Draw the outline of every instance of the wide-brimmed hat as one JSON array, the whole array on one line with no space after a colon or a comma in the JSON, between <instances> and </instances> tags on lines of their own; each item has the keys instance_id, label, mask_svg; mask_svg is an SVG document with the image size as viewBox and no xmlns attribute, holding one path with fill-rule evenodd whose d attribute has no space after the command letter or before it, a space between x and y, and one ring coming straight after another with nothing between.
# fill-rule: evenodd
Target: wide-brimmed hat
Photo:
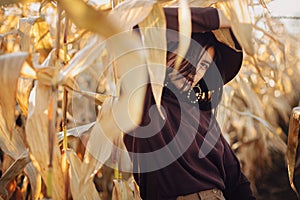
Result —
<instances>
[{"instance_id":1,"label":"wide-brimmed hat","mask_svg":"<svg viewBox=\"0 0 300 200\"><path fill-rule=\"evenodd\" d=\"M226 29L228 30L226 30L225 29L220 31L224 31L228 31L227 37L231 37L227 39L228 43L225 43L218 40L214 32L209 32L212 34L209 34L214 42L215 50L217 52L218 56L215 62L216 65L219 70L220 73L223 80L223 84L225 84L232 80L238 73L239 72L242 65L243 57L243 52L241 47L233 33L231 29ZM210 79L207 77L215 77L215 71L209 69L206 73L204 77L204 79ZM231 41L230 43L228 42Z\"/></svg>"},{"instance_id":2,"label":"wide-brimmed hat","mask_svg":"<svg viewBox=\"0 0 300 200\"><path fill-rule=\"evenodd\" d=\"M215 61L223 80L224 85L225 84L232 80L238 73L241 67L243 58L243 52L241 47L233 33L230 28L222 28L218 29L219 23L218 13L216 9L211 7L202 8L198 7L191 8L192 14L192 36L202 47L204 43L205 45L207 39L213 41L215 47L218 52L218 59ZM167 27L172 30L179 31L178 16L178 8L174 7L168 7L164 9L166 15L167 23ZM173 41L178 41L178 34L168 31L167 36L168 42ZM212 69L209 69L205 74L204 79L210 79L207 77L214 77L216 72ZM203 29L209 29L212 31L207 31L204 33ZM203 26L202 22L205 22Z\"/></svg>"}]
</instances>

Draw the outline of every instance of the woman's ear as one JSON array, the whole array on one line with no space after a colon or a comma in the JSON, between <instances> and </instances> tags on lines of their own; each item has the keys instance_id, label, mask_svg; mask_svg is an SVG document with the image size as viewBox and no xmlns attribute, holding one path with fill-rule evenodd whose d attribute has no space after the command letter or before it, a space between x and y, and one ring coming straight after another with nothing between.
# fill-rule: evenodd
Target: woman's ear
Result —
<instances>
[{"instance_id":1,"label":"woman's ear","mask_svg":"<svg viewBox=\"0 0 300 200\"><path fill-rule=\"evenodd\" d=\"M230 21L227 19L222 10L218 9L217 9L219 17L219 28L230 28L231 26Z\"/></svg>"}]
</instances>

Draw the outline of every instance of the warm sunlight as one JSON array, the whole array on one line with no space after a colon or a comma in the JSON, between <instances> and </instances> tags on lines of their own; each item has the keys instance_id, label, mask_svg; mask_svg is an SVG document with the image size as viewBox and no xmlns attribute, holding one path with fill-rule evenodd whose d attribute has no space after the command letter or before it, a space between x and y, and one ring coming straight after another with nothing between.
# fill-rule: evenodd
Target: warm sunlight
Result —
<instances>
[{"instance_id":1,"label":"warm sunlight","mask_svg":"<svg viewBox=\"0 0 300 200\"><path fill-rule=\"evenodd\" d=\"M300 30L300 11L299 0L274 0L268 4L268 7L270 11L272 16L281 19L281 21L285 24L288 31L294 34L298 34L299 38Z\"/></svg>"},{"instance_id":2,"label":"warm sunlight","mask_svg":"<svg viewBox=\"0 0 300 200\"><path fill-rule=\"evenodd\" d=\"M56 200L182 200L198 199L296 200L300 191L300 86L300 13L299 0L0 0L0 200L23 200L27 199Z\"/></svg>"}]
</instances>

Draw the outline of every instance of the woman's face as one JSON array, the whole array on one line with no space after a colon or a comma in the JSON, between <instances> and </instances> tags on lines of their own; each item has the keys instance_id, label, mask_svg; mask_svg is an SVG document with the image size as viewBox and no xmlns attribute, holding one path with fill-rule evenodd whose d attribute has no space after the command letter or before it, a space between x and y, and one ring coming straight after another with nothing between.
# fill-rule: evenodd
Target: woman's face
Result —
<instances>
[{"instance_id":1,"label":"woman's face","mask_svg":"<svg viewBox=\"0 0 300 200\"><path fill-rule=\"evenodd\" d=\"M205 74L205 73L213 61L214 55L215 55L215 51L214 47L209 47L206 51L204 50L205 51L203 55L200 59L196 67L196 73L194 77L192 86L194 86L202 79ZM203 49L205 49L204 47Z\"/></svg>"},{"instance_id":2,"label":"woman's face","mask_svg":"<svg viewBox=\"0 0 300 200\"><path fill-rule=\"evenodd\" d=\"M199 61L196 67L196 71L195 75L193 79L184 78L183 76L180 78L178 78L178 72L175 70L173 70L170 74L169 72L169 77L172 82L176 87L177 88L184 92L188 91L191 87L195 86L202 78L205 74L205 73L213 61L213 60L215 53L214 47L211 47L207 48L203 48L203 51L205 51L205 52L201 52L202 56Z\"/></svg>"}]
</instances>

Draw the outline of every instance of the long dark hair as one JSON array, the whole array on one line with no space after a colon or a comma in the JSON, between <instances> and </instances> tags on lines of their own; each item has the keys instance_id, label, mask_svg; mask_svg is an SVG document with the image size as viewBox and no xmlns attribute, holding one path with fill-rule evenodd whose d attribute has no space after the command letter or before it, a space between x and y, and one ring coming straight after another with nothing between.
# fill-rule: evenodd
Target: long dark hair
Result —
<instances>
[{"instance_id":1,"label":"long dark hair","mask_svg":"<svg viewBox=\"0 0 300 200\"><path fill-rule=\"evenodd\" d=\"M218 65L221 61L221 56L222 56L216 47L216 39L213 33L209 32L203 33L192 33L192 40L189 49L184 58L180 66L178 73L178 79L184 78L192 82L196 73L198 63L201 59L206 51L210 48L214 48L215 53L214 56L213 61L210 65L205 75L196 85L200 87L203 92L207 92L212 91L212 95L213 101L207 102L203 102L199 101L199 105L201 109L207 110L213 108L217 106L222 96L223 82L223 75L222 68L218 68ZM176 55L176 51L178 46L178 42L174 42L169 44L168 44L167 67L167 79L169 73L173 70L175 63ZM178 90L185 88L186 84L185 84Z\"/></svg>"}]
</instances>

